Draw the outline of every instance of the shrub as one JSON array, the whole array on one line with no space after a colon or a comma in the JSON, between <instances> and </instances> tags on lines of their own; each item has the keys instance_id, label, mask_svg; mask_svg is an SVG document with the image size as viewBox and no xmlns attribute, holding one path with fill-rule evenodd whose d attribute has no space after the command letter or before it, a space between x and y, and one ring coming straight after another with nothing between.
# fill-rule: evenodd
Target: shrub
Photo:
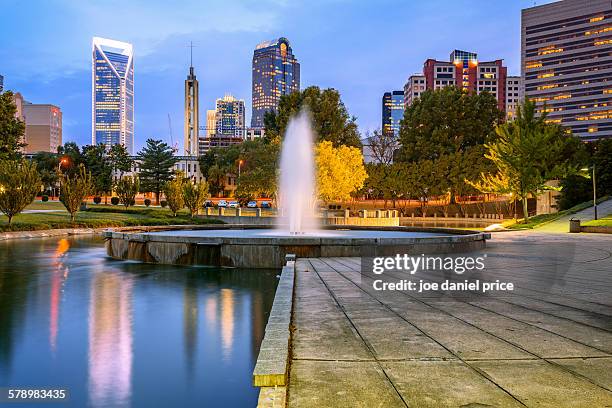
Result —
<instances>
[{"instance_id":1,"label":"shrub","mask_svg":"<svg viewBox=\"0 0 612 408\"><path fill-rule=\"evenodd\" d=\"M162 208L165 208L168 204L166 200L161 200L160 204Z\"/></svg>"},{"instance_id":2,"label":"shrub","mask_svg":"<svg viewBox=\"0 0 612 408\"><path fill-rule=\"evenodd\" d=\"M100 204L102 200L103 199L99 196L95 196L93 200L95 204Z\"/></svg>"},{"instance_id":3,"label":"shrub","mask_svg":"<svg viewBox=\"0 0 612 408\"><path fill-rule=\"evenodd\" d=\"M151 200L147 198L147 199L144 200L144 203L146 207L149 207L151 204Z\"/></svg>"},{"instance_id":4,"label":"shrub","mask_svg":"<svg viewBox=\"0 0 612 408\"><path fill-rule=\"evenodd\" d=\"M111 204L114 205L118 205L120 201L119 198L120 197L113 196L111 199Z\"/></svg>"},{"instance_id":5,"label":"shrub","mask_svg":"<svg viewBox=\"0 0 612 408\"><path fill-rule=\"evenodd\" d=\"M44 195L41 197L41 201L44 202L48 202L49 200L49 199L48 195Z\"/></svg>"}]
</instances>

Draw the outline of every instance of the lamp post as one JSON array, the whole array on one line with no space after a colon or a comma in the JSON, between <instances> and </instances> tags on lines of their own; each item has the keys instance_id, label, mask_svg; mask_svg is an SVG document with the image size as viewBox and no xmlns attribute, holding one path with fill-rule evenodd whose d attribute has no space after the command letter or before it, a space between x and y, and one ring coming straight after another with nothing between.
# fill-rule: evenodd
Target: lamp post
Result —
<instances>
[{"instance_id":1,"label":"lamp post","mask_svg":"<svg viewBox=\"0 0 612 408\"><path fill-rule=\"evenodd\" d=\"M596 185L596 173L595 164L593 164L592 169L592 175L593 195L593 201L594 215L594 219L597 220L598 218L597 202ZM590 169L586 168L583 168L582 171L587 171Z\"/></svg>"},{"instance_id":2,"label":"lamp post","mask_svg":"<svg viewBox=\"0 0 612 408\"><path fill-rule=\"evenodd\" d=\"M238 176L240 179L241 170L241 166L243 162L242 158L240 161L239 159L238 166Z\"/></svg>"}]
</instances>

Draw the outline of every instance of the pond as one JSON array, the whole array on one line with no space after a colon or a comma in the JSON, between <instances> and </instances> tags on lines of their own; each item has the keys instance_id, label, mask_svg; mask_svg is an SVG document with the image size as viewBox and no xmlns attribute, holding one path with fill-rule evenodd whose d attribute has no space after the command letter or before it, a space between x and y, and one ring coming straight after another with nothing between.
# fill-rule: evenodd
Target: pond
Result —
<instances>
[{"instance_id":1,"label":"pond","mask_svg":"<svg viewBox=\"0 0 612 408\"><path fill-rule=\"evenodd\" d=\"M252 386L252 374L276 288L279 271L201 268L180 266L141 264L108 259L101 238L79 238L51 238L0 242L0 387L46 388L61 387L69 390L69 402L50 406L99 407L213 407L256 406L258 389Z\"/></svg>"}]
</instances>

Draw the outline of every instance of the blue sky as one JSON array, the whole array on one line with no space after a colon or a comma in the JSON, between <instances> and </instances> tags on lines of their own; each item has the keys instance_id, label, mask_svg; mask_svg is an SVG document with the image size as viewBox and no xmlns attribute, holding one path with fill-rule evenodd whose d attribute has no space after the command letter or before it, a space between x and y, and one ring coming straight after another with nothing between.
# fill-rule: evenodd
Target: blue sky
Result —
<instances>
[{"instance_id":1,"label":"blue sky","mask_svg":"<svg viewBox=\"0 0 612 408\"><path fill-rule=\"evenodd\" d=\"M424 60L430 57L445 60L454 48L478 52L480 60L504 59L510 74L520 74L520 9L534 5L533 0L308 0L232 0L228 1L166 0L2 0L3 21L0 30L0 74L5 75L5 88L21 92L27 100L36 103L54 103L63 110L64 140L85 144L91 143L91 37L98 36L131 42L135 51L135 145L138 150L149 137L169 140L168 113L171 117L174 140L182 147L183 131L183 89L189 63L189 42L194 41L194 64L200 84L201 120L205 119L205 110L213 108L215 99L229 93L245 101L247 108L247 123L250 123L251 93L251 61L253 49L259 42L281 36L288 38L301 65L301 86L333 87L339 90L350 113L356 116L362 133L380 126L381 98L385 91L402 88L408 76L421 71ZM551 2L538 0L537 5Z\"/></svg>"}]
</instances>

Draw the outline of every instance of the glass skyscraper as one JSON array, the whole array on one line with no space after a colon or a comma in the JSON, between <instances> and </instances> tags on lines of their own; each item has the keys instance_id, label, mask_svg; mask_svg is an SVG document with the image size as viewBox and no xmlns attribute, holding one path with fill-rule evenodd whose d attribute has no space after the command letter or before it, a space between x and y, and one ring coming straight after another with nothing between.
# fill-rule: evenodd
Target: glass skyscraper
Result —
<instances>
[{"instance_id":1,"label":"glass skyscraper","mask_svg":"<svg viewBox=\"0 0 612 408\"><path fill-rule=\"evenodd\" d=\"M134 140L134 81L133 48L131 44L102 38L93 37L92 49L92 144L104 144L108 147L117 144L124 145L130 154L133 154Z\"/></svg>"},{"instance_id":2,"label":"glass skyscraper","mask_svg":"<svg viewBox=\"0 0 612 408\"><path fill-rule=\"evenodd\" d=\"M264 128L264 112L277 110L281 96L299 90L300 86L300 66L292 51L289 41L283 37L261 43L255 48L252 65L252 109L251 128Z\"/></svg>"},{"instance_id":3,"label":"glass skyscraper","mask_svg":"<svg viewBox=\"0 0 612 408\"><path fill-rule=\"evenodd\" d=\"M400 123L404 115L404 91L393 91L384 93L382 100L382 131L386 134L393 134L397 137L399 135Z\"/></svg>"}]
</instances>

